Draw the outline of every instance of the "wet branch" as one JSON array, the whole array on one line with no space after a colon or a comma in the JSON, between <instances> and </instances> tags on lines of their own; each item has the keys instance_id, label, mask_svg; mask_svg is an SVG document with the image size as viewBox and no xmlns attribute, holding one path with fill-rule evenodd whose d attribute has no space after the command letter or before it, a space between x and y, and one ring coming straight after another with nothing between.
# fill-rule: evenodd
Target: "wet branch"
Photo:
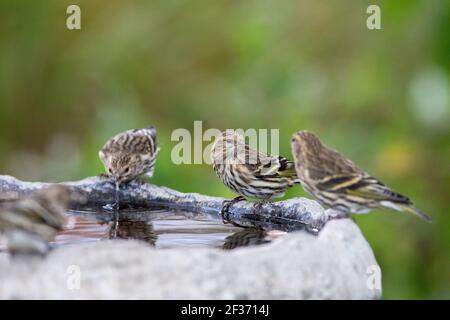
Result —
<instances>
[{"instance_id":1,"label":"wet branch","mask_svg":"<svg viewBox=\"0 0 450 320\"><path fill-rule=\"evenodd\" d=\"M303 198L295 198L284 201L280 201L266 204L255 214L252 202L242 201L230 206L228 220L236 225L244 227L260 227L266 229L280 229L285 231L300 230L316 233L321 230L328 220L336 217L336 213L330 210L324 210L317 202ZM207 215L216 219L222 219L220 212L224 198L208 196L195 193L184 193L168 188L146 183L133 182L120 186L120 205L129 207L146 209L161 208L186 211ZM71 186L77 195L78 195L71 205L72 209L99 208L115 202L115 185L105 178L100 176L96 176L77 181L61 183ZM0 201L11 201L37 190L51 185L51 183L33 182L25 182L10 176L0 176Z\"/></svg>"}]
</instances>

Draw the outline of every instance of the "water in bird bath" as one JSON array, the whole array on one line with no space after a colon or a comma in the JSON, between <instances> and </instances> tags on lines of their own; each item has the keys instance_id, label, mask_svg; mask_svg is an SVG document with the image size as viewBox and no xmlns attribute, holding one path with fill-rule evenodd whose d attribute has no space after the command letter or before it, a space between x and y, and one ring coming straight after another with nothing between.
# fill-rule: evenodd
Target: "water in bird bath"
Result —
<instances>
[{"instance_id":1,"label":"water in bird bath","mask_svg":"<svg viewBox=\"0 0 450 320\"><path fill-rule=\"evenodd\" d=\"M231 249L241 246L254 245L269 242L276 234L264 232L258 229L236 227L205 215L195 214L186 212L157 209L149 211L127 209L118 211L105 209L100 211L68 211L68 222L65 230L58 234L51 246L57 247L95 241L101 241L107 239L134 239L143 241L157 248L192 247L211 247Z\"/></svg>"}]
</instances>

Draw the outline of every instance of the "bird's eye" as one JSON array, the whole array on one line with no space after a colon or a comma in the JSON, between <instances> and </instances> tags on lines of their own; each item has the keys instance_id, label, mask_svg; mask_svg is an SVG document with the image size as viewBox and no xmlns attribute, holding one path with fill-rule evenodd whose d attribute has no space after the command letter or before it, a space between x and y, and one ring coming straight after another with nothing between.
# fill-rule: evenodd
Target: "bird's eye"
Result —
<instances>
[{"instance_id":1,"label":"bird's eye","mask_svg":"<svg viewBox=\"0 0 450 320\"><path fill-rule=\"evenodd\" d=\"M129 173L130 172L130 168L128 166L125 170L125 173Z\"/></svg>"},{"instance_id":2,"label":"bird's eye","mask_svg":"<svg viewBox=\"0 0 450 320\"><path fill-rule=\"evenodd\" d=\"M112 171L110 167L108 170L108 171L111 175L112 173Z\"/></svg>"}]
</instances>

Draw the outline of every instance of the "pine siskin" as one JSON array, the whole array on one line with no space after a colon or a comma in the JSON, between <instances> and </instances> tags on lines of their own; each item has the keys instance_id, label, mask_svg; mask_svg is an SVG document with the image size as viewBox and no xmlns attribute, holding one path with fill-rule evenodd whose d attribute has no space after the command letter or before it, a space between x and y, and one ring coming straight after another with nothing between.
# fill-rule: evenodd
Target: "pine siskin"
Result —
<instances>
[{"instance_id":1,"label":"pine siskin","mask_svg":"<svg viewBox=\"0 0 450 320\"><path fill-rule=\"evenodd\" d=\"M225 185L235 192L239 194L239 196L225 203L222 209L222 213L229 208L231 204L246 199L243 197L262 199L264 202L257 203L255 207L273 198L283 196L286 190L298 181L293 162L289 161L281 156L271 156L255 150L249 147L245 142L244 138L233 130L226 130L216 138L212 148L211 155L214 169L217 175Z\"/></svg>"},{"instance_id":2,"label":"pine siskin","mask_svg":"<svg viewBox=\"0 0 450 320\"><path fill-rule=\"evenodd\" d=\"M296 171L304 189L312 195L323 205L347 213L366 213L381 206L399 211L405 211L413 213L426 221L431 222L431 218L423 212L414 207L410 199L398 193L394 192L377 179L360 169L351 161L339 153L326 147L313 133L305 131L299 131L292 137L292 150L295 161Z\"/></svg>"},{"instance_id":3,"label":"pine siskin","mask_svg":"<svg viewBox=\"0 0 450 320\"><path fill-rule=\"evenodd\" d=\"M141 129L132 129L119 134L108 140L99 152L99 156L105 167L108 177L111 178L118 184L131 181L141 176L152 177L156 158L159 148L156 143L156 129L150 125L150 127Z\"/></svg>"},{"instance_id":4,"label":"pine siskin","mask_svg":"<svg viewBox=\"0 0 450 320\"><path fill-rule=\"evenodd\" d=\"M252 246L271 242L269 240L265 239L266 233L264 230L257 228L246 228L230 235L226 237L222 248L228 250L234 249L238 247Z\"/></svg>"},{"instance_id":5,"label":"pine siskin","mask_svg":"<svg viewBox=\"0 0 450 320\"><path fill-rule=\"evenodd\" d=\"M112 239L134 239L143 241L155 247L155 245L157 238L152 224L147 221L140 221L124 219L120 219L120 223L117 224L113 222L109 223L108 232L107 238Z\"/></svg>"},{"instance_id":6,"label":"pine siskin","mask_svg":"<svg viewBox=\"0 0 450 320\"><path fill-rule=\"evenodd\" d=\"M266 231L260 228L246 228L230 235L231 236L226 237L222 248L228 250L233 249L238 247L251 246L269 243L275 239L288 233L275 229Z\"/></svg>"},{"instance_id":7,"label":"pine siskin","mask_svg":"<svg viewBox=\"0 0 450 320\"><path fill-rule=\"evenodd\" d=\"M15 253L45 253L48 248L48 242L54 239L57 233L63 229L66 222L66 218L65 211L71 198L71 191L69 187L61 185L55 185L35 192L30 196L19 200L13 203L8 205L0 210L0 232L5 234L10 252Z\"/></svg>"}]
</instances>

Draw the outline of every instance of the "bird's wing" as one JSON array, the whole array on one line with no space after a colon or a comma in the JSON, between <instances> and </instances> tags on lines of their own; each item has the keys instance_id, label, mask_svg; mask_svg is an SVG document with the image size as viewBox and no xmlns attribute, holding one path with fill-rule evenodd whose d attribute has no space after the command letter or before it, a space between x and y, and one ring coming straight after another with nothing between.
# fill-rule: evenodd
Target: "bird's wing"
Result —
<instances>
[{"instance_id":1,"label":"bird's wing","mask_svg":"<svg viewBox=\"0 0 450 320\"><path fill-rule=\"evenodd\" d=\"M132 133L136 135L146 135L150 137L155 144L156 144L156 137L157 133L156 128L152 126L148 126L148 127L140 129L135 129L131 130Z\"/></svg>"},{"instance_id":2,"label":"bird's wing","mask_svg":"<svg viewBox=\"0 0 450 320\"><path fill-rule=\"evenodd\" d=\"M354 196L381 201L390 201L398 203L409 204L410 200L406 197L398 193L394 192L377 179L365 173L366 174L358 174L338 175L330 176L317 183L317 187L322 190L344 193Z\"/></svg>"},{"instance_id":3,"label":"bird's wing","mask_svg":"<svg viewBox=\"0 0 450 320\"><path fill-rule=\"evenodd\" d=\"M364 175L364 172L360 169L351 161L337 151L326 148L319 153L312 153L303 158L302 161L305 161L309 179L325 184L338 185L342 183L347 184L354 180L357 181L360 176Z\"/></svg>"},{"instance_id":4,"label":"bird's wing","mask_svg":"<svg viewBox=\"0 0 450 320\"><path fill-rule=\"evenodd\" d=\"M263 164L259 167L259 174L263 176L284 177L294 177L297 175L295 170L295 166L293 162L288 160L283 157L279 156L277 157L271 157L267 163Z\"/></svg>"},{"instance_id":5,"label":"bird's wing","mask_svg":"<svg viewBox=\"0 0 450 320\"><path fill-rule=\"evenodd\" d=\"M105 144L101 151L102 153L120 152L143 153L153 152L157 149L156 142L156 129L153 127L147 127L149 128L138 129L134 129L130 130L120 133L109 140Z\"/></svg>"},{"instance_id":6,"label":"bird's wing","mask_svg":"<svg viewBox=\"0 0 450 320\"><path fill-rule=\"evenodd\" d=\"M280 166L278 170L278 175L283 176L294 176L296 177L297 175L294 162L286 159L286 158L279 156L278 159Z\"/></svg>"},{"instance_id":7,"label":"bird's wing","mask_svg":"<svg viewBox=\"0 0 450 320\"><path fill-rule=\"evenodd\" d=\"M320 190L329 191L340 192L344 191L348 188L355 186L360 182L362 178L360 175L352 174L336 174L334 175L328 175L321 179L317 181L316 185Z\"/></svg>"},{"instance_id":8,"label":"bird's wing","mask_svg":"<svg viewBox=\"0 0 450 320\"><path fill-rule=\"evenodd\" d=\"M107 141L100 151L101 157L100 155L101 159L103 155L105 158L108 153L112 153L119 152L123 150L123 145L120 143L125 140L126 131L118 134Z\"/></svg>"},{"instance_id":9,"label":"bird's wing","mask_svg":"<svg viewBox=\"0 0 450 320\"><path fill-rule=\"evenodd\" d=\"M255 176L264 177L296 177L296 172L294 163L281 156L272 156L255 150L251 148L245 144L245 159L242 159L244 154L240 154L240 160L244 160L247 167Z\"/></svg>"},{"instance_id":10,"label":"bird's wing","mask_svg":"<svg viewBox=\"0 0 450 320\"><path fill-rule=\"evenodd\" d=\"M371 177L362 181L358 184L348 189L347 192L349 195L353 195L363 197L367 199L371 199L381 201L390 201L395 203L408 204L412 204L409 198L393 191L387 187L382 183L376 179Z\"/></svg>"},{"instance_id":11,"label":"bird's wing","mask_svg":"<svg viewBox=\"0 0 450 320\"><path fill-rule=\"evenodd\" d=\"M57 212L53 212L44 206L43 206L37 201L33 199L24 199L18 202L15 207L15 211L18 212L32 220L38 222L43 222L55 228L62 228L65 221L65 216L60 216Z\"/></svg>"},{"instance_id":12,"label":"bird's wing","mask_svg":"<svg viewBox=\"0 0 450 320\"><path fill-rule=\"evenodd\" d=\"M19 214L15 211L3 211L1 217L0 230L4 231L9 230L17 230L17 229L26 231L28 233L33 233L37 234L42 237L48 241L52 240L58 230L51 226L40 221L36 221L26 216Z\"/></svg>"}]
</instances>

